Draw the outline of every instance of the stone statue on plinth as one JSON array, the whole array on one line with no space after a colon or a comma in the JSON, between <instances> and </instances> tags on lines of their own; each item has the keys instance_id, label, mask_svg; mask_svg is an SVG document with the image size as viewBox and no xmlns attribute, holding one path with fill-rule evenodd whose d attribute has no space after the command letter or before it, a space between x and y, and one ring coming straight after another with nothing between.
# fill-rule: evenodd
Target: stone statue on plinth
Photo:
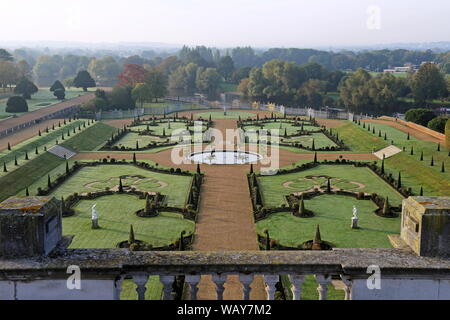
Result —
<instances>
[{"instance_id":1,"label":"stone statue on plinth","mask_svg":"<svg viewBox=\"0 0 450 320\"><path fill-rule=\"evenodd\" d=\"M92 229L99 229L98 218L98 213L96 209L96 205L95 203L92 207Z\"/></svg>"},{"instance_id":2,"label":"stone statue on plinth","mask_svg":"<svg viewBox=\"0 0 450 320\"><path fill-rule=\"evenodd\" d=\"M358 216L358 212L356 206L353 206L353 214L351 228L354 229L359 229L358 224L359 219Z\"/></svg>"}]
</instances>

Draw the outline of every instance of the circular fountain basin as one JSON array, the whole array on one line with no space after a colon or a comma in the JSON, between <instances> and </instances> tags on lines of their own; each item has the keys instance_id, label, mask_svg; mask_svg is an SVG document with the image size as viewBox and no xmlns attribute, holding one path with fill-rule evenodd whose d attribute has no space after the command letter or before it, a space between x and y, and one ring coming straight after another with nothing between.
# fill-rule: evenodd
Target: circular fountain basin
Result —
<instances>
[{"instance_id":1,"label":"circular fountain basin","mask_svg":"<svg viewBox=\"0 0 450 320\"><path fill-rule=\"evenodd\" d=\"M256 162L262 159L261 155L255 153L240 151L205 151L191 154L188 159L196 163L209 164L227 165L242 164Z\"/></svg>"}]
</instances>

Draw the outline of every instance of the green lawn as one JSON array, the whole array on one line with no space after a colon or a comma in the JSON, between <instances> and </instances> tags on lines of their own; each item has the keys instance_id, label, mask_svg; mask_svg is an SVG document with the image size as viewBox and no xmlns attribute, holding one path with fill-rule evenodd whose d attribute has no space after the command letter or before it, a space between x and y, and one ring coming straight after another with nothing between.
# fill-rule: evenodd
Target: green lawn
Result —
<instances>
[{"instance_id":1,"label":"green lawn","mask_svg":"<svg viewBox=\"0 0 450 320\"><path fill-rule=\"evenodd\" d=\"M335 143L322 133L313 133L312 135L308 136L302 136L290 138L280 138L280 142L283 143L297 143L301 144L306 147L312 148L313 142L314 141L315 148L338 147Z\"/></svg>"},{"instance_id":2,"label":"green lawn","mask_svg":"<svg viewBox=\"0 0 450 320\"><path fill-rule=\"evenodd\" d=\"M180 214L162 212L159 217L149 218L139 218L133 213L144 207L145 201L131 195L114 195L88 201L80 201L75 208L75 216L63 218L63 234L75 235L70 248L114 248L121 241L128 240L130 225L133 225L136 239L146 241L155 247L167 245L175 241L183 230L189 235L195 232L195 223L185 219ZM160 300L163 288L158 276L151 276L147 284L146 299L151 300ZM121 300L137 300L136 286L132 280L125 280L122 285ZM91 230L91 206L97 203L97 207L101 229L97 230Z\"/></svg>"},{"instance_id":3,"label":"green lawn","mask_svg":"<svg viewBox=\"0 0 450 320\"><path fill-rule=\"evenodd\" d=\"M244 126L244 130L248 132L264 129L267 130L279 130L278 133L279 136L282 137L284 136L285 132L289 135L299 134L298 133L302 128L299 126L294 126L294 123L288 122L276 121L278 122L268 122L263 124L262 129L261 126L247 125ZM318 127L305 124L302 130L309 131L317 131L321 129ZM272 132L273 136L277 132Z\"/></svg>"},{"instance_id":4,"label":"green lawn","mask_svg":"<svg viewBox=\"0 0 450 320\"><path fill-rule=\"evenodd\" d=\"M52 92L49 91L49 88L40 88L38 92L32 96L32 100L27 100L29 111L37 110L61 102L61 101L56 99ZM69 89L66 89L66 100L74 98L85 94L82 89L73 88ZM14 115L5 111L6 107L7 99L0 101L0 119L8 118ZM14 113L17 115L24 114L22 113Z\"/></svg>"},{"instance_id":5,"label":"green lawn","mask_svg":"<svg viewBox=\"0 0 450 320\"><path fill-rule=\"evenodd\" d=\"M120 147L131 148L135 148L136 146L136 142L138 142L140 148L144 147L154 142L163 142L167 140L171 141L170 140L169 138L165 139L154 136L139 135L138 133L137 133L132 132L128 133L121 139L114 144L114 146Z\"/></svg>"},{"instance_id":6,"label":"green lawn","mask_svg":"<svg viewBox=\"0 0 450 320\"><path fill-rule=\"evenodd\" d=\"M315 216L311 218L300 218L296 217L290 212L277 213L264 220L257 222L256 227L258 234L263 235L263 229L269 230L271 238L277 240L280 244L293 247L296 247L306 241L314 239L316 228L319 223L322 240L330 242L335 246L341 248L389 248L391 247L387 234L399 234L401 218L382 218L373 213L378 208L371 200L358 200L350 197L334 195L323 195L309 200L305 200L305 207L315 212ZM353 204L358 208L359 223L360 229L355 230L350 228L351 222Z\"/></svg>"},{"instance_id":7,"label":"green lawn","mask_svg":"<svg viewBox=\"0 0 450 320\"><path fill-rule=\"evenodd\" d=\"M157 126L151 126L152 121L147 121L140 125L129 127L130 130L139 132L147 130L147 123L149 124L148 128L153 134L162 136L165 131L166 137L170 137L172 134L179 135L185 130L187 130L185 122L171 122L173 121L162 123L157 123ZM188 126L189 130L195 130L202 131L206 130L206 126L197 126Z\"/></svg>"},{"instance_id":8,"label":"green lawn","mask_svg":"<svg viewBox=\"0 0 450 320\"><path fill-rule=\"evenodd\" d=\"M138 177L143 180L136 185L141 191L158 192L168 197L168 204L172 206L183 207L187 199L190 184L192 177L174 175L152 172L130 165L101 165L94 167L85 167L79 171L51 194L59 199L62 196L66 197L76 192L81 193L93 192L98 191L100 187L110 187L118 186L118 177ZM45 178L43 178L40 182L46 186ZM125 178L122 184L126 185L127 181ZM129 179L135 181L136 178Z\"/></svg>"},{"instance_id":9,"label":"green lawn","mask_svg":"<svg viewBox=\"0 0 450 320\"><path fill-rule=\"evenodd\" d=\"M340 138L355 152L368 152L381 149L389 145L393 141L396 146L402 149L405 147L405 151L386 160L386 171L396 177L401 170L403 183L407 187L411 187L416 194L418 194L422 186L426 195L439 196L450 196L450 163L449 150L441 145L441 151L437 152L438 145L428 141L420 140L412 136L407 140L407 134L386 124L370 124L371 128L370 132L367 130L368 122L365 129L347 120L343 125L332 130L339 133ZM446 169L445 173L440 172L443 161ZM424 156L424 161L420 161L420 157L423 150ZM382 138L377 137L380 129L382 133ZM431 166L431 160L432 156L434 160L434 166ZM383 140L385 132L387 136L387 141ZM372 127L375 127L375 134L372 133ZM413 148L413 155L411 155L411 148Z\"/></svg>"},{"instance_id":10,"label":"green lawn","mask_svg":"<svg viewBox=\"0 0 450 320\"><path fill-rule=\"evenodd\" d=\"M0 178L0 184L3 186L0 190L0 202L11 196L13 196L22 191L27 187L46 176L47 173L64 163L64 160L50 153L44 153L37 158L32 160L21 166L16 170ZM35 190L30 190L30 194L36 194Z\"/></svg>"},{"instance_id":11,"label":"green lawn","mask_svg":"<svg viewBox=\"0 0 450 320\"><path fill-rule=\"evenodd\" d=\"M117 132L117 129L115 128L100 122L93 125L78 135L69 140L67 140L60 145L66 147L77 152L88 151L93 151L98 149L105 144L107 140L110 139L112 134Z\"/></svg>"},{"instance_id":12,"label":"green lawn","mask_svg":"<svg viewBox=\"0 0 450 320\"><path fill-rule=\"evenodd\" d=\"M384 135L380 138L377 131L375 135L374 135L366 129L363 129L362 126L359 126L350 121L345 121L343 125L339 127L332 129L334 133L338 133L341 140L354 152L372 152L386 147L390 145L390 140L384 141ZM379 125L375 125L376 128Z\"/></svg>"},{"instance_id":13,"label":"green lawn","mask_svg":"<svg viewBox=\"0 0 450 320\"><path fill-rule=\"evenodd\" d=\"M187 235L193 234L195 229L195 222L184 219L181 214L166 212L161 212L158 217L150 218L140 218L134 212L145 207L145 200L141 200L135 195L117 194L115 195L107 196L93 200L85 200L81 201L74 207L75 211L75 216L63 218L63 234L68 235L75 235L70 248L115 248L118 242L128 240L130 225L133 225L135 235L135 239L144 241L155 247L165 246L171 244L179 238L181 232L185 230ZM99 222L101 229L97 230L91 230L91 209L94 204L97 204L96 208L99 216Z\"/></svg>"},{"instance_id":14,"label":"green lawn","mask_svg":"<svg viewBox=\"0 0 450 320\"><path fill-rule=\"evenodd\" d=\"M264 176L259 178L260 185L262 189L264 203L266 207L278 207L286 203L284 196L292 193L306 191L315 185L308 179L303 179L308 176L320 176L324 175L334 178L340 178L345 180L332 179L331 184L343 189L358 192L376 193L384 197L388 196L390 201L394 205L400 205L403 198L399 193L382 180L370 170L364 167L355 167L348 165L319 165L319 166L302 172L272 176ZM350 182L356 182L362 184L364 188L356 189L356 185ZM316 185L326 185L326 179L321 180ZM282 185L289 182L293 182L287 187Z\"/></svg>"},{"instance_id":15,"label":"green lawn","mask_svg":"<svg viewBox=\"0 0 450 320\"><path fill-rule=\"evenodd\" d=\"M19 144L12 146L12 150L10 151L6 149L0 152L0 164L6 163L8 173L0 172L0 177L1 177L15 170L25 163L34 159L45 152L43 147L50 148L56 144L56 140L62 142L61 138L64 133L65 139L69 139L79 134L85 130L81 125L86 121L82 120L77 120L65 125L61 124L61 128L56 126L54 131L49 128L49 133L46 133L44 129L39 136L37 131L35 136ZM19 167L14 165L14 160L17 157ZM28 153L28 160L25 160L26 153ZM38 148L38 154L35 153L36 147ZM77 130L79 126L81 131ZM73 133L73 129L75 129L75 134ZM70 132L70 137L68 136L68 132Z\"/></svg>"},{"instance_id":16,"label":"green lawn","mask_svg":"<svg viewBox=\"0 0 450 320\"><path fill-rule=\"evenodd\" d=\"M200 117L207 120L211 116L212 119L238 119L240 115L241 119L245 119L249 117L254 117L255 113L248 112L228 111L227 110L226 115L225 115L223 111L219 111L215 112L205 112L196 114L196 117Z\"/></svg>"}]
</instances>

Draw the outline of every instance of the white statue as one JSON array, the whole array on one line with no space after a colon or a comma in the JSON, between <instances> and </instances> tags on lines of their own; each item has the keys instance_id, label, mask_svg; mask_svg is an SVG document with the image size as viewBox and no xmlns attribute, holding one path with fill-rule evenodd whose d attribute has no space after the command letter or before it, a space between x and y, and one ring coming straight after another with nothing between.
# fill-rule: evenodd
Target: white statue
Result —
<instances>
[{"instance_id":1,"label":"white statue","mask_svg":"<svg viewBox=\"0 0 450 320\"><path fill-rule=\"evenodd\" d=\"M359 229L358 223L359 219L357 213L358 213L357 210L356 206L353 206L353 214L351 228L354 229Z\"/></svg>"},{"instance_id":2,"label":"white statue","mask_svg":"<svg viewBox=\"0 0 450 320\"><path fill-rule=\"evenodd\" d=\"M92 207L92 220L98 220L98 216L96 208L96 204L95 203Z\"/></svg>"}]
</instances>

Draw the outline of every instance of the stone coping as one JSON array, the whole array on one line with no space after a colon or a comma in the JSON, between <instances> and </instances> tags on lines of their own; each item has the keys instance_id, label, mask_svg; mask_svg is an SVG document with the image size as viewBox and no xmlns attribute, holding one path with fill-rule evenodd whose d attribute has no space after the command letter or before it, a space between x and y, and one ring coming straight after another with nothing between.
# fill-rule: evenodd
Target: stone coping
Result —
<instances>
[{"instance_id":1,"label":"stone coping","mask_svg":"<svg viewBox=\"0 0 450 320\"><path fill-rule=\"evenodd\" d=\"M78 265L86 278L109 278L113 275L134 272L142 272L161 275L168 274L200 274L217 273L302 274L347 274L355 277L368 278L367 268L372 265L378 265L381 269L382 275L392 275L397 277L413 275L414 276L450 278L450 258L429 258L417 256L408 251L397 249L336 249L329 251L247 251L213 252L132 252L126 249L70 249L54 257L44 257L21 259L0 259L0 280L9 279L67 279L66 269L70 265Z\"/></svg>"},{"instance_id":2,"label":"stone coping","mask_svg":"<svg viewBox=\"0 0 450 320\"><path fill-rule=\"evenodd\" d=\"M44 215L43 209L47 206L53 201L54 201L52 197L41 197L37 196L25 197L13 196L0 203L0 215L5 214L10 214L25 215L29 214L38 215Z\"/></svg>"}]
</instances>

